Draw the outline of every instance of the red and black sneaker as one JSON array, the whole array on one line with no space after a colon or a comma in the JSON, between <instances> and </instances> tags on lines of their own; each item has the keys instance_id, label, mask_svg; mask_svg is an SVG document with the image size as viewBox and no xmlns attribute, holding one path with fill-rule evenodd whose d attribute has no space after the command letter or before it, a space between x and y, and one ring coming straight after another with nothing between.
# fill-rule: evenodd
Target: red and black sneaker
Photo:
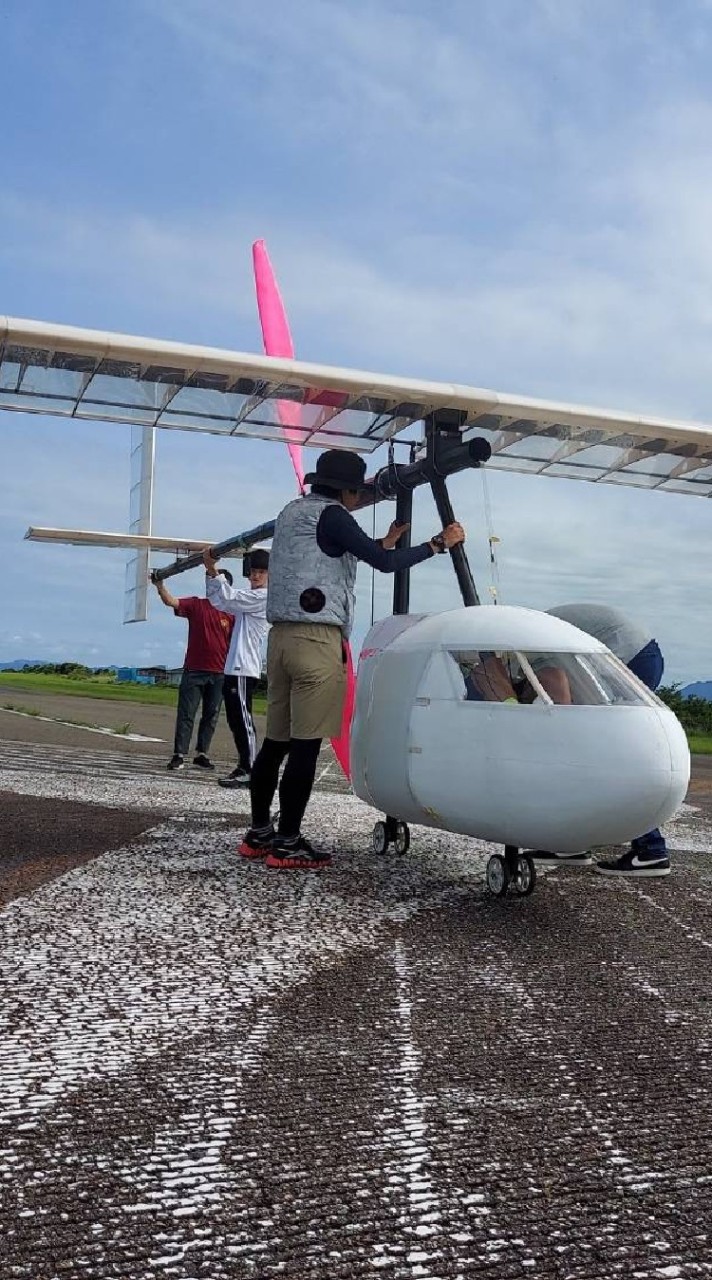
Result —
<instances>
[{"instance_id":1,"label":"red and black sneaker","mask_svg":"<svg viewBox=\"0 0 712 1280\"><path fill-rule=\"evenodd\" d=\"M248 859L258 859L266 856L271 852L275 838L274 828L270 828L269 833L263 833L258 835L254 829L248 829L238 849L239 856Z\"/></svg>"},{"instance_id":2,"label":"red and black sneaker","mask_svg":"<svg viewBox=\"0 0 712 1280\"><path fill-rule=\"evenodd\" d=\"M300 835L295 841L289 841L277 835L264 865L272 869L287 869L320 870L332 864L331 854L324 850L315 849L310 842Z\"/></svg>"}]
</instances>

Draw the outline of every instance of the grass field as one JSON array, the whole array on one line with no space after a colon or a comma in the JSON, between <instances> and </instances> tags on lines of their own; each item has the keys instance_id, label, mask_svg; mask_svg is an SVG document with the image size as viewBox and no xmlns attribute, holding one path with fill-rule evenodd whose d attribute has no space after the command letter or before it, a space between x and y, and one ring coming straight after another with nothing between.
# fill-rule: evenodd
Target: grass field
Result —
<instances>
[{"instance_id":1,"label":"grass field","mask_svg":"<svg viewBox=\"0 0 712 1280\"><path fill-rule=\"evenodd\" d=\"M688 734L688 738L691 754L708 754L712 755L712 735Z\"/></svg>"},{"instance_id":2,"label":"grass field","mask_svg":"<svg viewBox=\"0 0 712 1280\"><path fill-rule=\"evenodd\" d=\"M169 706L176 706L178 691L176 687L119 683L106 676L75 679L71 677L21 672L0 672L0 705L14 706L18 709L25 709L24 705L20 708L20 699L15 695L37 693L126 702L130 704ZM265 712L265 702L263 698L257 696L253 702L253 710L260 715Z\"/></svg>"},{"instance_id":3,"label":"grass field","mask_svg":"<svg viewBox=\"0 0 712 1280\"><path fill-rule=\"evenodd\" d=\"M177 689L167 686L138 685L119 683L107 677L94 677L87 679L74 679L70 677L43 674L0 672L0 697L4 697L5 692L39 693L121 701L154 705L175 705L177 700Z\"/></svg>"}]
</instances>

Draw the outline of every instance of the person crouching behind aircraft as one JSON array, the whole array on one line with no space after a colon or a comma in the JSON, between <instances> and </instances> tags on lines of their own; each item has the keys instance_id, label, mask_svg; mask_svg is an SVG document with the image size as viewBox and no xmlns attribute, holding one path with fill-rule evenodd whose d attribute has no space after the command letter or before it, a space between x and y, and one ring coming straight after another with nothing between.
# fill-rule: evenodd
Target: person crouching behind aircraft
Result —
<instances>
[{"instance_id":1,"label":"person crouching behind aircraft","mask_svg":"<svg viewBox=\"0 0 712 1280\"><path fill-rule=\"evenodd\" d=\"M547 612L570 623L602 643L616 656L653 692L659 687L664 672L664 659L659 645L647 629L640 626L617 608L591 603L578 603L550 608ZM629 849L615 859L601 861L596 864L596 871L609 876L621 875L646 878L667 876L671 869L664 837L657 828L631 841ZM537 670L539 679L554 701L564 702L572 700L556 682L564 673L557 671ZM540 861L552 865L573 864L590 860L588 854L569 856L536 851L534 856Z\"/></svg>"},{"instance_id":2,"label":"person crouching behind aircraft","mask_svg":"<svg viewBox=\"0 0 712 1280\"><path fill-rule=\"evenodd\" d=\"M219 571L208 547L203 554L207 577L206 588L207 598L214 608L233 617L235 623L224 668L223 697L228 725L232 733L238 755L237 767L226 777L218 779L219 786L231 788L249 783L252 767L256 754L256 733L252 712L253 693L262 671L262 655L268 632L266 612L269 552L259 548L249 554L249 587L233 587Z\"/></svg>"},{"instance_id":3,"label":"person crouching behind aircraft","mask_svg":"<svg viewBox=\"0 0 712 1280\"><path fill-rule=\"evenodd\" d=\"M341 729L346 683L344 640L348 639L352 626L357 563L360 559L380 571L390 573L427 561L434 555L465 540L460 524L452 524L430 541L414 548L393 549L407 526L391 525L388 533L379 543L366 535L351 515L365 487L365 460L342 450L329 450L318 458L315 472L304 477L312 492L289 503L278 517L273 538L266 617L271 624L267 655L268 694L266 736L253 767L251 782L252 823L238 851L246 858L266 857L266 866L276 869L320 869L331 862L330 853L315 848L301 833L301 823L311 795L322 739L338 737ZM279 789L280 813L276 833L270 815L281 763L287 758Z\"/></svg>"}]
</instances>

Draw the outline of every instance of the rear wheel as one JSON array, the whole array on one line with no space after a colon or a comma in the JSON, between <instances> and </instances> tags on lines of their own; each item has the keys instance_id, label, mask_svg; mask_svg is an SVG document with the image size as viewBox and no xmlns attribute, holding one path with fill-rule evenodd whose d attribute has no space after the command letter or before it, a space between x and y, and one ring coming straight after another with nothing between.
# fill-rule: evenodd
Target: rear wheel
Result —
<instances>
[{"instance_id":1,"label":"rear wheel","mask_svg":"<svg viewBox=\"0 0 712 1280\"><path fill-rule=\"evenodd\" d=\"M399 820L396 824L395 836L393 842L396 853L400 855L404 855L408 852L410 845L410 832L407 823Z\"/></svg>"},{"instance_id":2,"label":"rear wheel","mask_svg":"<svg viewBox=\"0 0 712 1280\"><path fill-rule=\"evenodd\" d=\"M533 892L536 882L536 869L534 861L529 854L520 854L517 860L516 870L513 883L517 894L521 896L528 896Z\"/></svg>"}]
</instances>

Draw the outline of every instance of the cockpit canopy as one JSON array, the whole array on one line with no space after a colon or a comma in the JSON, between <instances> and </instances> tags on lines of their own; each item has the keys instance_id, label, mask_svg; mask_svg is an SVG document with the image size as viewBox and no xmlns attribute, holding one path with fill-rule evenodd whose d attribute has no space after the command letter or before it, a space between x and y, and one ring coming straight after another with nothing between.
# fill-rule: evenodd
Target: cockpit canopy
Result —
<instances>
[{"instance_id":1,"label":"cockpit canopy","mask_svg":"<svg viewBox=\"0 0 712 1280\"><path fill-rule=\"evenodd\" d=\"M458 673L462 699L466 701L527 704L647 706L659 705L659 700L613 655L607 652L542 652L538 651L453 649L447 652Z\"/></svg>"}]
</instances>

